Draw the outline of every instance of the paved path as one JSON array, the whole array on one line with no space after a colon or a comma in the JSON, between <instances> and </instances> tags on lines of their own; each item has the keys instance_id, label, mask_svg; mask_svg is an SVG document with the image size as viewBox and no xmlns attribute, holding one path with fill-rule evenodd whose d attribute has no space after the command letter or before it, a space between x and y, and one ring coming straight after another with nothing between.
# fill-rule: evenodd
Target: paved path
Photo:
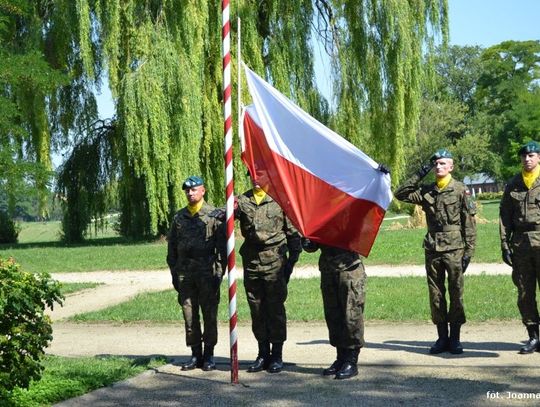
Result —
<instances>
[{"instance_id":1,"label":"paved path","mask_svg":"<svg viewBox=\"0 0 540 407\"><path fill-rule=\"evenodd\" d=\"M217 371L212 372L192 371L183 373L176 364L169 364L126 381L58 404L62 407L79 407L212 405L251 406L371 405L375 406L492 405L538 405L540 398L540 353L525 356L517 354L519 342L527 336L519 321L463 325L462 336L466 352L462 355L428 355L427 350L436 335L432 324L391 324L367 321L365 332L367 343L360 356L360 375L344 382L320 376L320 371L334 360L334 349L328 343L326 326L322 324L296 323L288 325L288 340L284 347L285 371L274 375L266 373L249 374L244 371L256 354L257 346L249 326L242 324L238 326L240 371L239 385L230 385L228 325L219 325L220 340L216 348ZM68 356L120 355L129 357L163 355L178 363L188 356L182 324L77 324L61 320L72 314L126 300L140 291L169 289L168 271L153 272L110 272L54 274L60 281L102 281L105 286L67 297L66 306L52 312L54 339L47 351L52 354ZM372 267L368 268L368 275L423 275L423 267ZM503 265L473 265L468 273L509 273L509 268ZM319 275L314 268L295 270L295 278Z\"/></svg>"},{"instance_id":2,"label":"paved path","mask_svg":"<svg viewBox=\"0 0 540 407\"><path fill-rule=\"evenodd\" d=\"M184 372L176 365L170 364L123 382L59 404L63 407L80 407L211 405L251 406L370 405L377 406L494 405L538 405L538 400L517 400L508 397L536 397L540 389L540 354L521 356L515 351L525 331L516 320L508 323L466 324L463 328L463 341L466 351L461 355L444 354L436 356L428 355L427 350L434 336L434 327L430 324L396 324L366 323L366 348L361 352L359 377L346 381L338 381L320 376L321 371L334 360L334 349L328 344L326 327L322 324L289 324L288 337L284 350L285 371L274 375L264 372L250 375L244 371L256 354L256 344L248 325L239 325L239 356L240 364L239 385L230 385L228 334L226 324L219 327L220 341L216 349L217 370L213 372L192 371ZM54 324L54 339L49 353L66 356L119 355L134 357L141 356L164 355L176 361L184 360L188 355L184 345L182 327L170 324L161 326L140 324L119 325L109 324L75 324L59 322ZM487 394L500 394L499 400L488 399Z\"/></svg>"}]
</instances>

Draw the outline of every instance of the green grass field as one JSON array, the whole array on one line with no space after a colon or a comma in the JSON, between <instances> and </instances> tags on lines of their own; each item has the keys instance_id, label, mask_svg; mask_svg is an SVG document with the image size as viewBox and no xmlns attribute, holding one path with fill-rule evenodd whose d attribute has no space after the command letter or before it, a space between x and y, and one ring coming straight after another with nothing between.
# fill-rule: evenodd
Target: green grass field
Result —
<instances>
[{"instance_id":1,"label":"green grass field","mask_svg":"<svg viewBox=\"0 0 540 407\"><path fill-rule=\"evenodd\" d=\"M35 272L44 271L49 273L106 270L153 270L166 268L165 260L167 248L166 241L148 242L131 242L117 236L110 230L91 238L82 245L64 245L59 240L60 222L51 222L47 223L24 223L20 243L16 245L0 245L0 257L14 257L24 270ZM388 220L383 223L369 257L365 261L365 265L389 264L393 265L404 264L423 264L424 258L422 242L426 229L403 229L395 230L389 227L396 220ZM489 223L478 223L477 247L473 261L489 263L500 262L499 240L497 219L499 202L484 202L479 216L488 219ZM317 265L318 253L302 253L299 265ZM237 251L241 244L241 236L237 233ZM241 257L237 255L238 264L241 264ZM388 213L389 219L397 215Z\"/></svg>"},{"instance_id":2,"label":"green grass field","mask_svg":"<svg viewBox=\"0 0 540 407\"><path fill-rule=\"evenodd\" d=\"M136 375L150 368L162 365L166 362L164 358L160 359L141 358L131 359L124 357L67 358L66 357L46 356L42 362L45 369L41 380L32 383L28 390L16 389L9 395L7 400L0 400L0 406L35 407L49 406L66 399L82 395L96 389L110 385L114 383Z\"/></svg>"},{"instance_id":3,"label":"green grass field","mask_svg":"<svg viewBox=\"0 0 540 407\"><path fill-rule=\"evenodd\" d=\"M370 320L401 321L430 321L427 285L424 277L368 277L366 293L365 319ZM468 321L476 321L518 319L519 314L515 302L518 294L509 276L466 275L464 300ZM176 292L172 290L141 294L131 300L103 310L77 315L71 319L78 321L110 321L131 322L142 321L159 323L182 320L181 310L178 305ZM292 279L289 285L289 293L287 301L287 317L289 321L324 321L319 278ZM242 280L238 280L237 299L238 321L246 323L250 321L250 316ZM228 322L227 293L227 285L222 283L219 319L223 322Z\"/></svg>"}]
</instances>

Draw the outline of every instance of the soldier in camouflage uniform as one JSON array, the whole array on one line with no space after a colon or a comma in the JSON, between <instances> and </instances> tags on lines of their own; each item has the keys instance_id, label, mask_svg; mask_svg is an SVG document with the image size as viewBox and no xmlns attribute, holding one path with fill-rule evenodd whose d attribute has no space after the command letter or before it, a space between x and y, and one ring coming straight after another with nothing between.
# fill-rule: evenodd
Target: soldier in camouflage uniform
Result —
<instances>
[{"instance_id":1,"label":"soldier in camouflage uniform","mask_svg":"<svg viewBox=\"0 0 540 407\"><path fill-rule=\"evenodd\" d=\"M438 339L430 349L430 353L437 354L448 350L454 354L463 353L463 348L460 341L460 326L466 322L463 304L463 277L473 254L476 240L475 207L471 201L467 187L462 183L453 179L450 174L453 169L453 161L451 153L444 149L440 149L431 158L429 164L424 164L418 172L395 191L395 198L402 201L420 205L425 213L428 229L424 239L425 259L432 320L437 325ZM428 174L433 167L437 182L426 185L419 185L420 181ZM450 301L450 306L448 311L445 295L445 273L448 273L448 286ZM450 336L448 336L448 323L450 323Z\"/></svg>"},{"instance_id":2,"label":"soldier in camouflage uniform","mask_svg":"<svg viewBox=\"0 0 540 407\"><path fill-rule=\"evenodd\" d=\"M225 233L220 220L213 216L214 207L204 201L205 188L202 179L197 176L191 176L184 182L182 187L188 200L188 205L176 213L172 222L168 240L168 248L167 261L172 277L172 283L178 294L178 301L182 309L185 323L186 343L192 350L192 357L182 366L182 370L189 370L199 367L206 371L215 370L215 363L213 359L214 347L217 342L217 316L220 285L224 268ZM204 332L201 332L199 310L203 310Z\"/></svg>"},{"instance_id":3,"label":"soldier in camouflage uniform","mask_svg":"<svg viewBox=\"0 0 540 407\"><path fill-rule=\"evenodd\" d=\"M540 172L540 144L533 141L522 146L519 152L522 165L522 172L516 175L507 183L500 206L500 232L502 255L503 261L513 268L512 279L518 291L518 306L523 322L527 329L530 338L520 350L521 355L540 351L539 332L539 325L540 321L536 298L536 285L540 283L540 181L538 180Z\"/></svg>"},{"instance_id":4,"label":"soldier in camouflage uniform","mask_svg":"<svg viewBox=\"0 0 540 407\"><path fill-rule=\"evenodd\" d=\"M364 326L363 313L364 309L366 276L361 258L357 253L338 248L315 243L307 239L303 239L303 247L306 252L313 252L320 248L319 269L321 273L321 290L323 299L325 318L329 333L330 344L337 349L337 357L330 367L322 371L324 376L334 375L336 379L347 379L358 375L357 363L360 350L364 345Z\"/></svg>"},{"instance_id":5,"label":"soldier in camouflage uniform","mask_svg":"<svg viewBox=\"0 0 540 407\"><path fill-rule=\"evenodd\" d=\"M248 368L248 372L257 372L266 369L271 373L278 373L283 369L282 352L283 344L286 339L286 313L284 303L287 297L287 283L301 251L301 243L300 236L278 204L257 185L252 189L239 196L236 215L240 222L241 232L245 240L240 249L244 272L244 283L251 314L253 332L258 342L258 356L252 365Z\"/></svg>"}]
</instances>

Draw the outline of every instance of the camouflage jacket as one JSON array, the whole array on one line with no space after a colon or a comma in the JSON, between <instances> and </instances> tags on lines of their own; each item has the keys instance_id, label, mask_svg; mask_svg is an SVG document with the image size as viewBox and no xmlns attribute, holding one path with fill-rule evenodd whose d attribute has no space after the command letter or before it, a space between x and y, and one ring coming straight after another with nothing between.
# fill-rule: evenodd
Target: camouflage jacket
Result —
<instances>
[{"instance_id":1,"label":"camouflage jacket","mask_svg":"<svg viewBox=\"0 0 540 407\"><path fill-rule=\"evenodd\" d=\"M214 207L204 202L200 210L192 216L186 207L177 212L173 219L168 237L168 247L167 262L171 271L181 272L203 270L211 271L215 274L222 276L226 262L226 253L225 232L223 224L217 217L213 216Z\"/></svg>"},{"instance_id":2,"label":"camouflage jacket","mask_svg":"<svg viewBox=\"0 0 540 407\"><path fill-rule=\"evenodd\" d=\"M476 224L474 216L476 212L475 204L471 201L467 187L462 183L453 179L444 189L440 190L435 183L424 185L419 185L420 179L419 175L415 175L393 193L396 199L406 202L420 205L425 213L428 231L424 239L423 246L426 250L440 252L449 251L459 249L464 249L464 256L473 257L476 239Z\"/></svg>"},{"instance_id":3,"label":"camouflage jacket","mask_svg":"<svg viewBox=\"0 0 540 407\"><path fill-rule=\"evenodd\" d=\"M314 252L319 249L321 250L321 254L319 258L319 269L322 273L341 272L355 270L358 266L362 265L362 261L360 255L355 252L310 241L309 244L303 246L307 252Z\"/></svg>"},{"instance_id":4,"label":"camouflage jacket","mask_svg":"<svg viewBox=\"0 0 540 407\"><path fill-rule=\"evenodd\" d=\"M240 222L241 233L245 240L240 250L243 255L249 252L253 253L276 249L288 250L291 257L296 256L296 260L301 250L301 237L296 229L285 215L278 203L267 194L258 206L251 189L238 197L238 207L236 211L236 215Z\"/></svg>"},{"instance_id":5,"label":"camouflage jacket","mask_svg":"<svg viewBox=\"0 0 540 407\"><path fill-rule=\"evenodd\" d=\"M500 211L499 224L501 243L501 249L506 250L512 247L540 247L540 178L536 180L530 190L525 185L521 173L514 176L507 184L500 205Z\"/></svg>"}]
</instances>

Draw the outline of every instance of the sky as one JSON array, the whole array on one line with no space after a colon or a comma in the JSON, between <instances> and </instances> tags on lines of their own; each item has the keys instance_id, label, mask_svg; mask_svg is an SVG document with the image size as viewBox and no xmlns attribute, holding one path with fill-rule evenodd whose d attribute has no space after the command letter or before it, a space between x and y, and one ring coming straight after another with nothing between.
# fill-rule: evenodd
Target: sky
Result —
<instances>
[{"instance_id":1,"label":"sky","mask_svg":"<svg viewBox=\"0 0 540 407\"><path fill-rule=\"evenodd\" d=\"M449 6L450 44L455 45L476 45L487 47L494 45L506 40L540 40L540 0L448 0Z\"/></svg>"},{"instance_id":2,"label":"sky","mask_svg":"<svg viewBox=\"0 0 540 407\"><path fill-rule=\"evenodd\" d=\"M507 40L540 40L540 0L448 0L449 10L449 22L450 44L462 46L469 45L476 45L486 48L500 43ZM318 87L327 98L332 94L331 90L330 69L325 62L324 50L315 48L315 69Z\"/></svg>"},{"instance_id":3,"label":"sky","mask_svg":"<svg viewBox=\"0 0 540 407\"><path fill-rule=\"evenodd\" d=\"M487 47L494 45L506 40L540 40L540 0L448 0L449 6L449 19L450 45L476 45ZM324 66L321 56L324 51L319 49L315 49L317 82L323 94L330 95L330 72L328 67ZM112 117L114 109L110 94L105 88L102 95L98 96L98 109L102 118Z\"/></svg>"}]
</instances>

